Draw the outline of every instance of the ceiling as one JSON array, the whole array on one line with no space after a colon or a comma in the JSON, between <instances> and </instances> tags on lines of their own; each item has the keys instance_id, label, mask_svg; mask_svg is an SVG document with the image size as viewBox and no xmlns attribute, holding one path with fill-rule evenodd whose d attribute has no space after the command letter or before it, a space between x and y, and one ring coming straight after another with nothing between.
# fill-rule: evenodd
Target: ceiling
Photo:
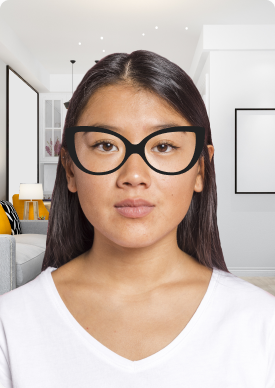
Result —
<instances>
[{"instance_id":1,"label":"ceiling","mask_svg":"<svg viewBox=\"0 0 275 388\"><path fill-rule=\"evenodd\" d=\"M35 56L50 74L71 74L72 68L71 59L77 60L74 66L74 74L84 74L94 65L94 61L114 52L121 52L128 53L141 49L153 51L178 64L188 73L203 25L212 24L216 25L227 24L231 25L250 24L275 24L275 5L269 0L130 0L7 0L0 6L0 14L17 35L20 40Z\"/></svg>"}]
</instances>

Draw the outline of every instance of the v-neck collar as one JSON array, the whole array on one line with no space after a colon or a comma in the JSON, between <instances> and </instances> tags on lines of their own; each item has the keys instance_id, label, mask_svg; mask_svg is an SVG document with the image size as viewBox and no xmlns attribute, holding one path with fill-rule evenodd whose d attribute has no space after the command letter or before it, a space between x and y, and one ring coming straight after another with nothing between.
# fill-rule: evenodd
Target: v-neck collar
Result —
<instances>
[{"instance_id":1,"label":"v-neck collar","mask_svg":"<svg viewBox=\"0 0 275 388\"><path fill-rule=\"evenodd\" d=\"M150 365L161 360L181 344L202 316L209 302L215 288L220 272L217 268L213 268L213 270L207 290L198 308L188 323L176 338L170 343L162 349L152 355L137 361L130 360L119 355L108 348L97 340L82 327L69 311L58 292L52 277L51 272L55 271L57 268L53 267L49 267L42 273L43 277L40 279L46 282L46 289L48 289L53 297L56 306L58 310L64 318L65 322L70 324L71 327L82 336L85 341L86 346L90 347L94 350L96 350L95 355L99 352L112 363L132 371L138 370L146 368Z\"/></svg>"}]
</instances>

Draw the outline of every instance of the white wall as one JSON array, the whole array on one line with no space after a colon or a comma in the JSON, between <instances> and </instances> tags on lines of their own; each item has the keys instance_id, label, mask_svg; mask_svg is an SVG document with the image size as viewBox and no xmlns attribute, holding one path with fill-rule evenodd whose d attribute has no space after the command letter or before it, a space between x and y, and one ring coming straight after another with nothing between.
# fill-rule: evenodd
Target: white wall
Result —
<instances>
[{"instance_id":1,"label":"white wall","mask_svg":"<svg viewBox=\"0 0 275 388\"><path fill-rule=\"evenodd\" d=\"M218 224L220 233L221 243L228 268L238 276L264 276L268 272L269 276L275 276L275 194L235 194L235 108L275 108L275 51L270 51L260 50L256 51L210 51L210 120L213 144L215 149L214 158L218 196ZM241 269L247 269L243 273Z\"/></svg>"},{"instance_id":2,"label":"white wall","mask_svg":"<svg viewBox=\"0 0 275 388\"><path fill-rule=\"evenodd\" d=\"M75 91L77 87L83 78L85 74L73 74L73 84L72 81L72 74L50 74L50 92L53 93L63 93L68 92L70 93L69 100L72 96L72 85L73 87L73 91ZM93 64L91 64L92 68Z\"/></svg>"},{"instance_id":3,"label":"white wall","mask_svg":"<svg viewBox=\"0 0 275 388\"><path fill-rule=\"evenodd\" d=\"M198 88L203 90L203 77L209 71L209 114L214 150L214 160L216 175L218 206L217 214L221 243L226 263L230 271L237 276L275 276L275 194L235 194L235 108L275 108L275 42L274 38L275 30L275 24L270 25L204 25L194 54L193 60L188 73Z\"/></svg>"},{"instance_id":4,"label":"white wall","mask_svg":"<svg viewBox=\"0 0 275 388\"><path fill-rule=\"evenodd\" d=\"M6 64L0 58L0 200L6 200Z\"/></svg>"},{"instance_id":5,"label":"white wall","mask_svg":"<svg viewBox=\"0 0 275 388\"><path fill-rule=\"evenodd\" d=\"M22 42L15 32L8 26L1 12L0 13L0 58L14 70L38 92L47 92L50 87L50 75L43 65L39 62L32 52Z\"/></svg>"},{"instance_id":6,"label":"white wall","mask_svg":"<svg viewBox=\"0 0 275 388\"><path fill-rule=\"evenodd\" d=\"M196 86L200 93L203 98L206 108L208 115L209 117L210 115L210 99L209 90L210 84L209 86L210 66L210 56L208 52L207 58L197 82Z\"/></svg>"}]
</instances>

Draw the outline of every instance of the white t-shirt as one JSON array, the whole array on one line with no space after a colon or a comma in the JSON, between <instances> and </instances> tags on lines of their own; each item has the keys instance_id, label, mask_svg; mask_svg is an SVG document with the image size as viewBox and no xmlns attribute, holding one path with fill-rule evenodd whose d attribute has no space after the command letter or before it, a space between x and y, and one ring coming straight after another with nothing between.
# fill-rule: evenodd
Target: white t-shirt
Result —
<instances>
[{"instance_id":1,"label":"white t-shirt","mask_svg":"<svg viewBox=\"0 0 275 388\"><path fill-rule=\"evenodd\" d=\"M183 331L167 346L153 355L138 361L131 361L115 353L93 338L74 318L62 300L56 288L51 273L57 268L49 267L31 282L0 296L0 383L5 388L173 388L271 388L275 387L275 297L267 292L233 275L214 268L207 291L197 310Z\"/></svg>"}]
</instances>

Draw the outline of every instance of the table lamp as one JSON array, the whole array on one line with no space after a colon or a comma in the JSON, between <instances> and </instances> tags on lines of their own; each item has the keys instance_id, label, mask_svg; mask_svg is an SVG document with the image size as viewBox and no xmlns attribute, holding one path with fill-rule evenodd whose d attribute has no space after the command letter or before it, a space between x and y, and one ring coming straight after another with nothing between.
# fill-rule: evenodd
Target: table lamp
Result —
<instances>
[{"instance_id":1,"label":"table lamp","mask_svg":"<svg viewBox=\"0 0 275 388\"><path fill-rule=\"evenodd\" d=\"M43 199L43 190L42 183L33 183L35 184L27 183L20 183L19 194L19 200L24 200L32 198L28 201L25 201L24 206L24 213L23 220L29 220L29 202L33 202L34 220L37 220L39 215L38 212L38 201L33 201L34 198L35 199Z\"/></svg>"}]
</instances>

